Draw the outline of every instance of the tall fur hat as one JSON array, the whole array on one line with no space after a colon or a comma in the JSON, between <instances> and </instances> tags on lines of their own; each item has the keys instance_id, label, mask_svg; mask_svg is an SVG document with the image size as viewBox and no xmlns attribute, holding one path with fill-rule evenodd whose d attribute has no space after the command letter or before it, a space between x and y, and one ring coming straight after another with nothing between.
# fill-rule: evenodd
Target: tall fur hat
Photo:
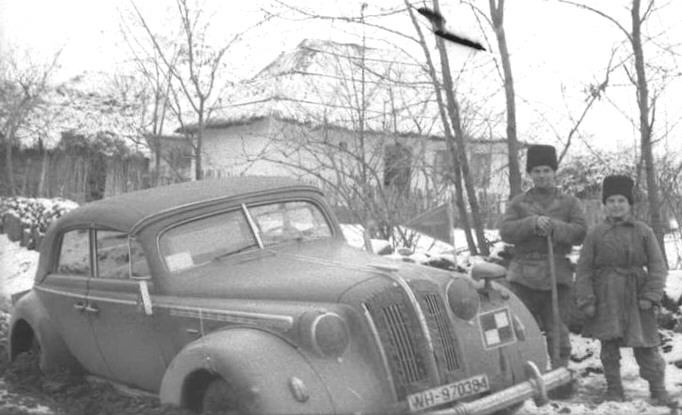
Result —
<instances>
[{"instance_id":1,"label":"tall fur hat","mask_svg":"<svg viewBox=\"0 0 682 415\"><path fill-rule=\"evenodd\" d=\"M548 145L530 145L527 151L526 170L529 174L534 167L541 166L549 166L556 172L558 165L555 147Z\"/></svg>"},{"instance_id":2,"label":"tall fur hat","mask_svg":"<svg viewBox=\"0 0 682 415\"><path fill-rule=\"evenodd\" d=\"M605 204L607 198L613 195L624 195L632 206L633 203L633 192L634 182L630 177L622 175L612 175L604 178L602 188L602 202Z\"/></svg>"}]
</instances>

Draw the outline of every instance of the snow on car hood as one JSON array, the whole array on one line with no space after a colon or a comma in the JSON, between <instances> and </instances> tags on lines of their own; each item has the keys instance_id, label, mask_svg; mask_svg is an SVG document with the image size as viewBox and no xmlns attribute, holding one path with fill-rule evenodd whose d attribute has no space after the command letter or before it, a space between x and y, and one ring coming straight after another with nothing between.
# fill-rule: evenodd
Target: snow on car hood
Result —
<instances>
[{"instance_id":1,"label":"snow on car hood","mask_svg":"<svg viewBox=\"0 0 682 415\"><path fill-rule=\"evenodd\" d=\"M450 273L430 267L403 262L379 256L350 246L341 240L321 240L294 242L256 251L248 252L217 260L202 267L170 277L168 288L174 295L216 298L278 300L322 302L338 302L340 297L351 288L368 280L383 277L389 269L396 269L395 273L408 280L414 278L450 278Z\"/></svg>"}]
</instances>

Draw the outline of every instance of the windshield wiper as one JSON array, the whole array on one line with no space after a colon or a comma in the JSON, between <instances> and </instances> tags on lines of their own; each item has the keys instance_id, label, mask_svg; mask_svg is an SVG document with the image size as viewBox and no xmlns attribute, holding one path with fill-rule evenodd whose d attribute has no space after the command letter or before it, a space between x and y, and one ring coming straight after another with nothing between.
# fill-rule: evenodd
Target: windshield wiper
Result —
<instances>
[{"instance_id":1,"label":"windshield wiper","mask_svg":"<svg viewBox=\"0 0 682 415\"><path fill-rule=\"evenodd\" d=\"M236 250L225 253L216 256L211 260L214 261L219 260L229 256L237 254L247 250L254 247L258 247L258 243L252 243Z\"/></svg>"}]
</instances>

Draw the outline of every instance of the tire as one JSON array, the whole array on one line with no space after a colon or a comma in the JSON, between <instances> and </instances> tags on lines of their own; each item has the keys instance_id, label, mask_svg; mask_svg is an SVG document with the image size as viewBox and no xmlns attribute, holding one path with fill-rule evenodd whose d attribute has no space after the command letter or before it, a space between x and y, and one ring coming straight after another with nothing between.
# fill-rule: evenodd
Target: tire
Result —
<instances>
[{"instance_id":1,"label":"tire","mask_svg":"<svg viewBox=\"0 0 682 415\"><path fill-rule=\"evenodd\" d=\"M203 413L213 414L236 415L245 415L254 414L254 405L251 398L248 393L230 384L221 377L212 381L208 386L204 394L202 406Z\"/></svg>"},{"instance_id":2,"label":"tire","mask_svg":"<svg viewBox=\"0 0 682 415\"><path fill-rule=\"evenodd\" d=\"M36 336L34 336L32 342L31 348L29 352L35 360L37 366L41 373L45 374L46 364L46 359L42 349L41 345Z\"/></svg>"}]
</instances>

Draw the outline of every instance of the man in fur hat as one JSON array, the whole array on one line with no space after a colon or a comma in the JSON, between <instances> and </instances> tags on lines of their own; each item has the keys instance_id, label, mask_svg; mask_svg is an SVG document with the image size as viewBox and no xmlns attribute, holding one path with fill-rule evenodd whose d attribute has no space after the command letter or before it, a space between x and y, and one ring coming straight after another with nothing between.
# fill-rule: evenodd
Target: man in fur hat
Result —
<instances>
[{"instance_id":1,"label":"man in fur hat","mask_svg":"<svg viewBox=\"0 0 682 415\"><path fill-rule=\"evenodd\" d=\"M573 269L567 256L574 245L580 245L585 237L587 227L583 209L577 198L561 192L555 184L555 177L558 164L555 147L547 145L533 145L528 148L526 170L533 182L533 187L527 191L514 197L509 203L500 224L499 232L503 241L514 245L513 258L508 269L507 279L512 290L524 303L534 316L547 337L547 344L551 345L555 336L559 336L559 357L551 356L553 368L567 366L571 351L568 326L571 304L570 292L573 281ZM552 309L552 288L547 238L551 235L557 286L560 320L559 327L555 327Z\"/></svg>"}]
</instances>

